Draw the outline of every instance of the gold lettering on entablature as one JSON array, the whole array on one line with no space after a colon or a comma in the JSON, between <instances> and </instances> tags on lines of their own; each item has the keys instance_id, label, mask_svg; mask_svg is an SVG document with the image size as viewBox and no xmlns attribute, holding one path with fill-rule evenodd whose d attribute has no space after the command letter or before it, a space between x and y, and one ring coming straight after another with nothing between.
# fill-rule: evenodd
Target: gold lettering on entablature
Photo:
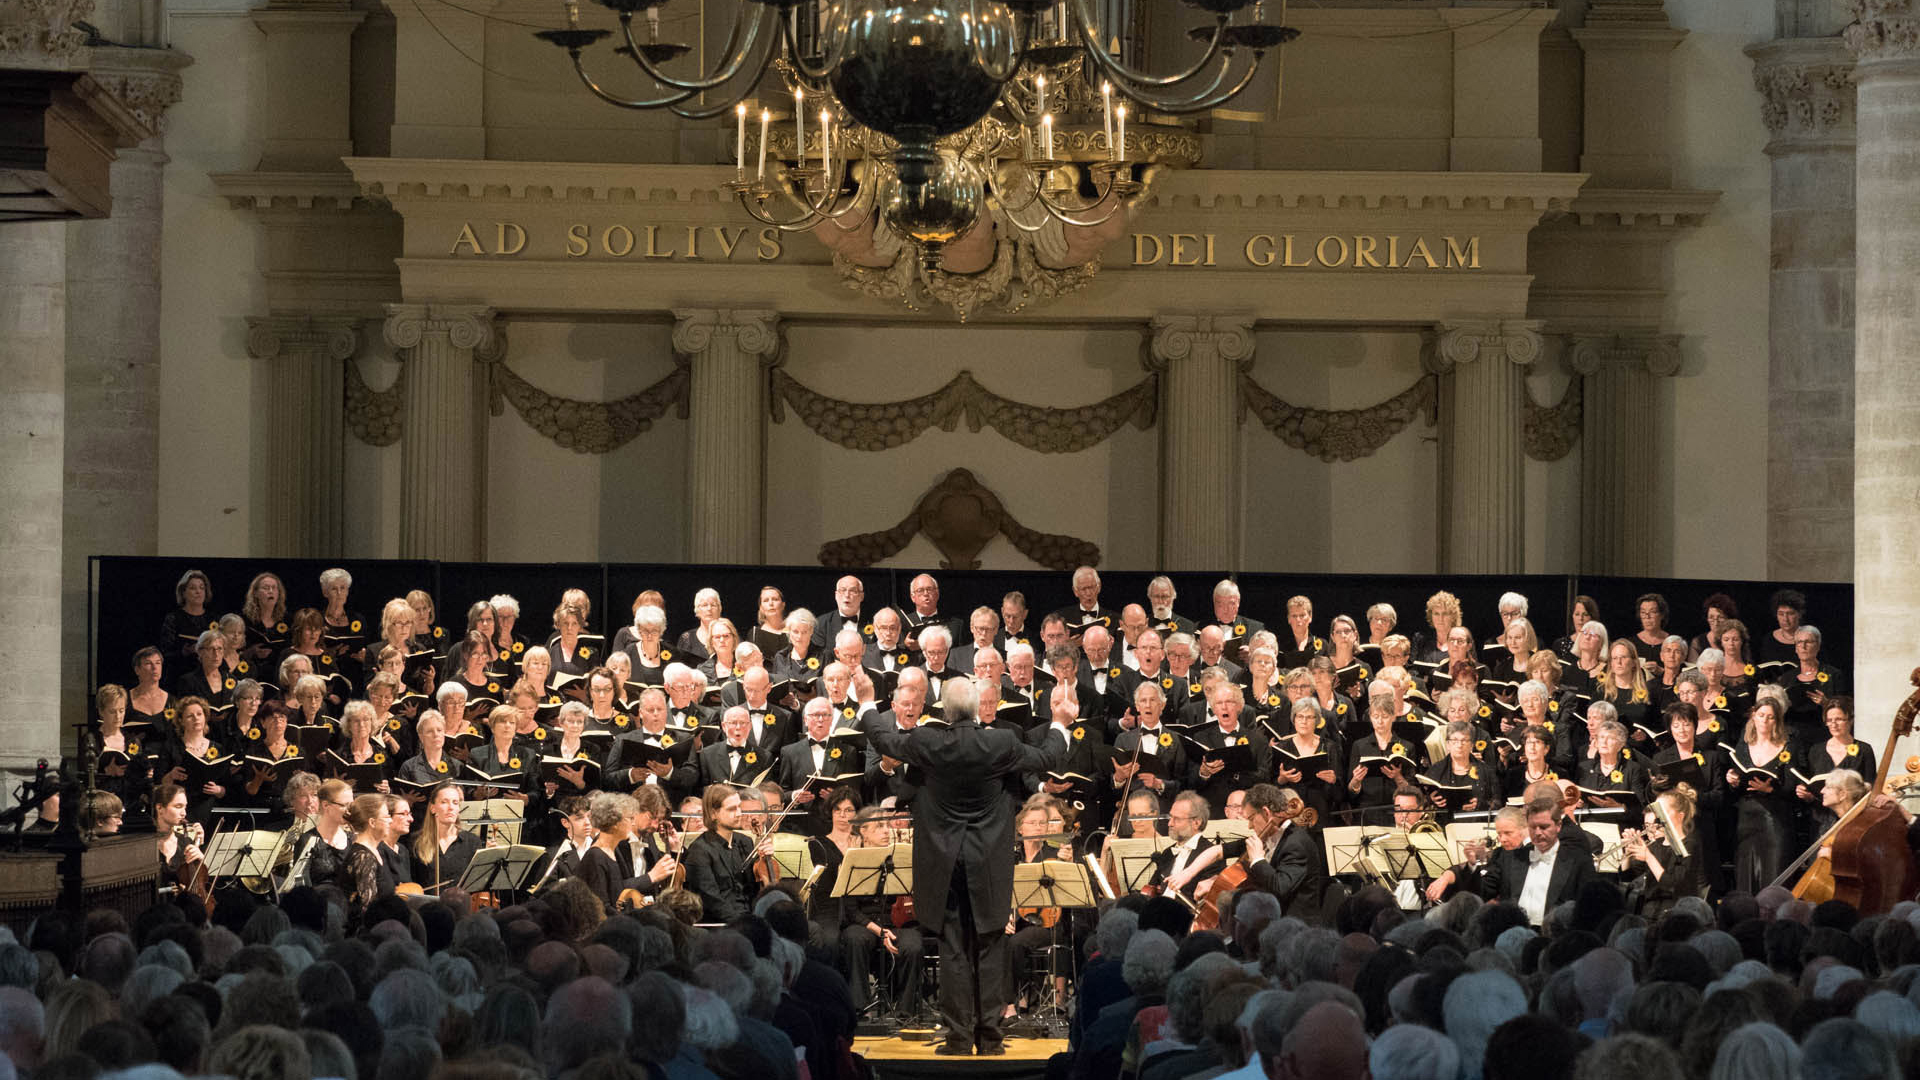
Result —
<instances>
[{"instance_id":1,"label":"gold lettering on entablature","mask_svg":"<svg viewBox=\"0 0 1920 1080\"><path fill-rule=\"evenodd\" d=\"M1480 237L1430 236L1391 234L1253 234L1242 241L1220 240L1217 234L1159 233L1133 233L1132 238L1132 267L1211 268L1227 265L1283 269L1432 270L1477 270L1482 269ZM1216 260L1216 247L1225 253L1225 263ZM1231 253L1238 251L1239 259L1236 263Z\"/></svg>"},{"instance_id":2,"label":"gold lettering on entablature","mask_svg":"<svg viewBox=\"0 0 1920 1080\"><path fill-rule=\"evenodd\" d=\"M593 223L573 222L558 233L558 249L569 259L606 260L671 260L709 262L747 261L772 262L784 256L783 240L777 228L730 225ZM542 230L507 221L462 223L447 254L451 256L512 257L544 250Z\"/></svg>"}]
</instances>

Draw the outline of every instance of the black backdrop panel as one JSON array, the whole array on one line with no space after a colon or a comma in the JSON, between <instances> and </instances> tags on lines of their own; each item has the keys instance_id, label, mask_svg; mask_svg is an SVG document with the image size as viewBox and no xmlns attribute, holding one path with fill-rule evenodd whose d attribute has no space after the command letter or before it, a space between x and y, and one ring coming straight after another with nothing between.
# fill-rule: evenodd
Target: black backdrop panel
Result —
<instances>
[{"instance_id":1,"label":"black backdrop panel","mask_svg":"<svg viewBox=\"0 0 1920 1080\"><path fill-rule=\"evenodd\" d=\"M129 680L128 659L137 648L155 642L182 572L198 567L214 582L213 612L238 611L252 576L265 570L279 575L289 591L289 610L321 604L318 573L341 565L355 577L349 606L367 619L374 634L384 600L421 587L434 596L438 621L455 635L464 629L467 605L504 592L521 604L520 632L531 642L544 642L563 589L585 588L593 602L592 629L609 635L630 622L632 600L645 588L662 591L672 635L691 627L693 595L704 586L721 592L724 612L750 633L762 585L781 587L790 608L805 606L820 614L832 610L834 584L844 571L821 567L704 566L679 564L529 564L362 560L222 559L103 557L94 560L96 611L94 630L96 682ZM1347 613L1363 624L1366 607L1382 600L1396 607L1400 631L1410 636L1426 627L1425 600L1441 588L1456 594L1475 639L1485 641L1497 632L1497 598L1509 590L1524 594L1543 645L1567 633L1571 597L1582 592L1597 599L1603 620L1615 634L1636 632L1635 599L1644 592L1661 592L1670 601L1672 631L1690 637L1704 629L1703 599L1719 591L1732 596L1756 638L1775 628L1769 598L1781 583L1529 575L1489 576L1241 574L1242 612L1282 631L1287 598L1303 594L1315 601L1315 633L1324 634L1333 615ZM976 605L997 610L1006 591L1024 592L1035 632L1044 613L1073 604L1069 574L1051 571L961 572L933 569L942 590L939 608L962 624ZM1825 659L1845 670L1851 665L1852 585L1793 584L1808 597L1808 620L1829 633ZM856 572L865 586L868 615L885 603L909 607L908 588L918 569L868 569ZM1176 572L1177 612L1203 623L1212 617L1211 591L1219 575ZM1112 608L1143 601L1151 572L1104 572L1102 602Z\"/></svg>"}]
</instances>

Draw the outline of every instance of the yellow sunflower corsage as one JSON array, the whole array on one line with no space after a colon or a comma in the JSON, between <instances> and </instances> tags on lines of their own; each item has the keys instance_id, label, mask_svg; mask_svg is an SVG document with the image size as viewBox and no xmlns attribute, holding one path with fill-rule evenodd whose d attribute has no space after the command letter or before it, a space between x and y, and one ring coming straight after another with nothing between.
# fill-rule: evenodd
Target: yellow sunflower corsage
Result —
<instances>
[{"instance_id":1,"label":"yellow sunflower corsage","mask_svg":"<svg viewBox=\"0 0 1920 1080\"><path fill-rule=\"evenodd\" d=\"M1110 678L1119 678L1123 670L1119 667L1114 667L1109 669L1108 673Z\"/></svg>"},{"instance_id":2,"label":"yellow sunflower corsage","mask_svg":"<svg viewBox=\"0 0 1920 1080\"><path fill-rule=\"evenodd\" d=\"M241 660L236 665L236 671L240 674L247 674L250 669L249 664L246 660Z\"/></svg>"},{"instance_id":3,"label":"yellow sunflower corsage","mask_svg":"<svg viewBox=\"0 0 1920 1080\"><path fill-rule=\"evenodd\" d=\"M1717 719L1709 719L1706 726L1709 732L1718 733L1721 729L1721 725Z\"/></svg>"},{"instance_id":4,"label":"yellow sunflower corsage","mask_svg":"<svg viewBox=\"0 0 1920 1080\"><path fill-rule=\"evenodd\" d=\"M1619 769L1614 769L1609 775L1609 779L1613 782L1618 783L1623 781L1624 777L1623 771Z\"/></svg>"},{"instance_id":5,"label":"yellow sunflower corsage","mask_svg":"<svg viewBox=\"0 0 1920 1080\"><path fill-rule=\"evenodd\" d=\"M616 714L613 721L614 726L622 728L628 726L630 719L624 714Z\"/></svg>"},{"instance_id":6,"label":"yellow sunflower corsage","mask_svg":"<svg viewBox=\"0 0 1920 1080\"><path fill-rule=\"evenodd\" d=\"M489 693L499 693L499 683L491 681L487 685L487 689Z\"/></svg>"},{"instance_id":7,"label":"yellow sunflower corsage","mask_svg":"<svg viewBox=\"0 0 1920 1080\"><path fill-rule=\"evenodd\" d=\"M1236 637L1246 635L1247 629L1244 623L1236 623L1233 628L1233 632Z\"/></svg>"},{"instance_id":8,"label":"yellow sunflower corsage","mask_svg":"<svg viewBox=\"0 0 1920 1080\"><path fill-rule=\"evenodd\" d=\"M1696 764L1703 765L1705 764L1703 752L1695 751L1692 756L1696 763Z\"/></svg>"},{"instance_id":9,"label":"yellow sunflower corsage","mask_svg":"<svg viewBox=\"0 0 1920 1080\"><path fill-rule=\"evenodd\" d=\"M286 633L288 630L288 624L284 621L276 623L275 630L278 633Z\"/></svg>"},{"instance_id":10,"label":"yellow sunflower corsage","mask_svg":"<svg viewBox=\"0 0 1920 1080\"><path fill-rule=\"evenodd\" d=\"M664 748L670 748L674 743L673 736L669 733L663 733L660 738L659 745Z\"/></svg>"},{"instance_id":11,"label":"yellow sunflower corsage","mask_svg":"<svg viewBox=\"0 0 1920 1080\"><path fill-rule=\"evenodd\" d=\"M1560 704L1556 699L1548 702L1547 708L1551 712L1556 712L1560 710Z\"/></svg>"},{"instance_id":12,"label":"yellow sunflower corsage","mask_svg":"<svg viewBox=\"0 0 1920 1080\"><path fill-rule=\"evenodd\" d=\"M227 690L233 690L236 684L235 681L232 677L227 677L224 681L224 688Z\"/></svg>"},{"instance_id":13,"label":"yellow sunflower corsage","mask_svg":"<svg viewBox=\"0 0 1920 1080\"><path fill-rule=\"evenodd\" d=\"M206 761L215 761L218 757L218 748L210 745L203 755Z\"/></svg>"},{"instance_id":14,"label":"yellow sunflower corsage","mask_svg":"<svg viewBox=\"0 0 1920 1080\"><path fill-rule=\"evenodd\" d=\"M517 769L521 767L521 759L517 756L509 758L508 763L509 767Z\"/></svg>"},{"instance_id":15,"label":"yellow sunflower corsage","mask_svg":"<svg viewBox=\"0 0 1920 1080\"><path fill-rule=\"evenodd\" d=\"M1846 749L1848 757L1857 756L1860 752L1859 744L1856 742L1854 743L1849 743Z\"/></svg>"},{"instance_id":16,"label":"yellow sunflower corsage","mask_svg":"<svg viewBox=\"0 0 1920 1080\"><path fill-rule=\"evenodd\" d=\"M1487 747L1487 739L1476 740L1474 747L1477 752L1484 752Z\"/></svg>"},{"instance_id":17,"label":"yellow sunflower corsage","mask_svg":"<svg viewBox=\"0 0 1920 1080\"><path fill-rule=\"evenodd\" d=\"M515 641L512 645L512 650L515 654L519 654L523 652L525 648L525 643L520 641Z\"/></svg>"},{"instance_id":18,"label":"yellow sunflower corsage","mask_svg":"<svg viewBox=\"0 0 1920 1080\"><path fill-rule=\"evenodd\" d=\"M166 719L173 720L176 716L176 707L170 706L165 709L163 714Z\"/></svg>"},{"instance_id":19,"label":"yellow sunflower corsage","mask_svg":"<svg viewBox=\"0 0 1920 1080\"><path fill-rule=\"evenodd\" d=\"M577 752L575 760L581 760L579 761L589 760L591 756L587 750L583 749Z\"/></svg>"},{"instance_id":20,"label":"yellow sunflower corsage","mask_svg":"<svg viewBox=\"0 0 1920 1080\"><path fill-rule=\"evenodd\" d=\"M251 740L259 740L261 737L261 731L257 726L247 729L246 737Z\"/></svg>"},{"instance_id":21,"label":"yellow sunflower corsage","mask_svg":"<svg viewBox=\"0 0 1920 1080\"><path fill-rule=\"evenodd\" d=\"M1168 747L1172 745L1172 737L1169 733L1162 732L1158 738L1158 742L1161 747Z\"/></svg>"},{"instance_id":22,"label":"yellow sunflower corsage","mask_svg":"<svg viewBox=\"0 0 1920 1080\"><path fill-rule=\"evenodd\" d=\"M435 770L439 773L444 774L448 772L448 765L447 761L443 759L435 764Z\"/></svg>"},{"instance_id":23,"label":"yellow sunflower corsage","mask_svg":"<svg viewBox=\"0 0 1920 1080\"><path fill-rule=\"evenodd\" d=\"M320 662L326 666L332 666L334 662L332 655L323 653L320 658Z\"/></svg>"},{"instance_id":24,"label":"yellow sunflower corsage","mask_svg":"<svg viewBox=\"0 0 1920 1080\"><path fill-rule=\"evenodd\" d=\"M1072 732L1072 738L1077 741L1085 739L1085 728L1076 726Z\"/></svg>"},{"instance_id":25,"label":"yellow sunflower corsage","mask_svg":"<svg viewBox=\"0 0 1920 1080\"><path fill-rule=\"evenodd\" d=\"M545 728L537 725L533 732L536 741L545 741L547 737L547 732Z\"/></svg>"},{"instance_id":26,"label":"yellow sunflower corsage","mask_svg":"<svg viewBox=\"0 0 1920 1080\"><path fill-rule=\"evenodd\" d=\"M667 661L672 659L672 654L670 650L662 648L659 653L661 661Z\"/></svg>"},{"instance_id":27,"label":"yellow sunflower corsage","mask_svg":"<svg viewBox=\"0 0 1920 1080\"><path fill-rule=\"evenodd\" d=\"M1348 705L1344 701L1336 704L1335 712L1339 715L1345 715L1348 710Z\"/></svg>"},{"instance_id":28,"label":"yellow sunflower corsage","mask_svg":"<svg viewBox=\"0 0 1920 1080\"><path fill-rule=\"evenodd\" d=\"M384 752L376 751L374 754L372 759L375 764L384 764L386 761L386 756Z\"/></svg>"},{"instance_id":29,"label":"yellow sunflower corsage","mask_svg":"<svg viewBox=\"0 0 1920 1080\"><path fill-rule=\"evenodd\" d=\"M1746 664L1743 668L1743 672L1745 675L1750 677L1756 674L1756 667L1752 664Z\"/></svg>"},{"instance_id":30,"label":"yellow sunflower corsage","mask_svg":"<svg viewBox=\"0 0 1920 1080\"><path fill-rule=\"evenodd\" d=\"M752 751L748 751L744 756L744 762L749 765L757 763L757 754Z\"/></svg>"},{"instance_id":31,"label":"yellow sunflower corsage","mask_svg":"<svg viewBox=\"0 0 1920 1080\"><path fill-rule=\"evenodd\" d=\"M349 624L350 631L357 633L361 631L363 627L362 621L356 619L351 621Z\"/></svg>"},{"instance_id":32,"label":"yellow sunflower corsage","mask_svg":"<svg viewBox=\"0 0 1920 1080\"><path fill-rule=\"evenodd\" d=\"M582 646L577 651L578 656L583 659L591 659L593 654L591 648Z\"/></svg>"},{"instance_id":33,"label":"yellow sunflower corsage","mask_svg":"<svg viewBox=\"0 0 1920 1080\"><path fill-rule=\"evenodd\" d=\"M1478 710L1478 715L1483 718L1490 717L1492 713L1491 707L1483 704Z\"/></svg>"},{"instance_id":34,"label":"yellow sunflower corsage","mask_svg":"<svg viewBox=\"0 0 1920 1080\"><path fill-rule=\"evenodd\" d=\"M1268 705L1276 707L1280 704L1281 696L1277 693L1270 693L1266 700Z\"/></svg>"},{"instance_id":35,"label":"yellow sunflower corsage","mask_svg":"<svg viewBox=\"0 0 1920 1080\"><path fill-rule=\"evenodd\" d=\"M399 717L394 716L389 718L387 726L389 731L396 731L400 730L402 723Z\"/></svg>"},{"instance_id":36,"label":"yellow sunflower corsage","mask_svg":"<svg viewBox=\"0 0 1920 1080\"><path fill-rule=\"evenodd\" d=\"M1830 677L1828 672L1824 671L1819 671L1816 676L1817 681L1823 684L1828 682Z\"/></svg>"},{"instance_id":37,"label":"yellow sunflower corsage","mask_svg":"<svg viewBox=\"0 0 1920 1080\"><path fill-rule=\"evenodd\" d=\"M1723 709L1727 707L1727 698L1725 694L1717 695L1714 703L1714 707Z\"/></svg>"},{"instance_id":38,"label":"yellow sunflower corsage","mask_svg":"<svg viewBox=\"0 0 1920 1080\"><path fill-rule=\"evenodd\" d=\"M1312 642L1313 648L1317 651L1322 651L1324 648L1324 644L1322 639L1318 637L1315 637Z\"/></svg>"},{"instance_id":39,"label":"yellow sunflower corsage","mask_svg":"<svg viewBox=\"0 0 1920 1080\"><path fill-rule=\"evenodd\" d=\"M862 629L862 633L864 636L871 637L874 635L874 627L872 623L866 623Z\"/></svg>"},{"instance_id":40,"label":"yellow sunflower corsage","mask_svg":"<svg viewBox=\"0 0 1920 1080\"><path fill-rule=\"evenodd\" d=\"M857 714L857 710L851 706L846 706L841 711L843 718L850 719L854 718Z\"/></svg>"},{"instance_id":41,"label":"yellow sunflower corsage","mask_svg":"<svg viewBox=\"0 0 1920 1080\"><path fill-rule=\"evenodd\" d=\"M1785 763L1791 761L1791 753L1783 750L1778 756L1778 761Z\"/></svg>"},{"instance_id":42,"label":"yellow sunflower corsage","mask_svg":"<svg viewBox=\"0 0 1920 1080\"><path fill-rule=\"evenodd\" d=\"M1198 682L1190 682L1188 685L1189 694L1198 694L1201 690L1201 684Z\"/></svg>"},{"instance_id":43,"label":"yellow sunflower corsage","mask_svg":"<svg viewBox=\"0 0 1920 1080\"><path fill-rule=\"evenodd\" d=\"M1405 746L1397 742L1390 746L1390 754L1395 755L1401 755L1405 754Z\"/></svg>"},{"instance_id":44,"label":"yellow sunflower corsage","mask_svg":"<svg viewBox=\"0 0 1920 1080\"><path fill-rule=\"evenodd\" d=\"M897 657L897 663L905 664L909 662L910 658L909 654L906 652L900 652Z\"/></svg>"},{"instance_id":45,"label":"yellow sunflower corsage","mask_svg":"<svg viewBox=\"0 0 1920 1080\"><path fill-rule=\"evenodd\" d=\"M127 756L131 757L138 754L140 748L137 742L130 741L126 743L126 752Z\"/></svg>"},{"instance_id":46,"label":"yellow sunflower corsage","mask_svg":"<svg viewBox=\"0 0 1920 1080\"><path fill-rule=\"evenodd\" d=\"M1161 684L1164 689L1171 689L1173 685L1173 681L1171 677L1166 677L1161 679Z\"/></svg>"},{"instance_id":47,"label":"yellow sunflower corsage","mask_svg":"<svg viewBox=\"0 0 1920 1080\"><path fill-rule=\"evenodd\" d=\"M1243 746L1247 745L1247 739L1243 736L1242 736L1235 739L1233 745L1239 746Z\"/></svg>"},{"instance_id":48,"label":"yellow sunflower corsage","mask_svg":"<svg viewBox=\"0 0 1920 1080\"><path fill-rule=\"evenodd\" d=\"M689 714L685 719L685 726L690 730L697 729L700 725L700 719L698 716Z\"/></svg>"},{"instance_id":49,"label":"yellow sunflower corsage","mask_svg":"<svg viewBox=\"0 0 1920 1080\"><path fill-rule=\"evenodd\" d=\"M842 749L836 746L830 749L828 755L830 759L838 760L842 755Z\"/></svg>"}]
</instances>

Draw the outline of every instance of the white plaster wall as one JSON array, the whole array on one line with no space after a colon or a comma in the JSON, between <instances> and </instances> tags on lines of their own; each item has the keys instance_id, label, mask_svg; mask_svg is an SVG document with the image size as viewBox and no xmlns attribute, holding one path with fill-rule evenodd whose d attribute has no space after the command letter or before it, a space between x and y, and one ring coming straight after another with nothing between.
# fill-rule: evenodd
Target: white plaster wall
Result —
<instances>
[{"instance_id":1,"label":"white plaster wall","mask_svg":"<svg viewBox=\"0 0 1920 1080\"><path fill-rule=\"evenodd\" d=\"M1240 433L1243 451L1241 569L1259 572L1423 572L1435 568L1437 507L1435 431L1422 416L1373 454L1351 462L1326 462L1285 444L1249 413ZM1253 379L1288 403L1306 407L1348 409L1369 407L1402 391L1421 376L1421 334L1414 330L1360 330L1351 331L1277 330L1257 333Z\"/></svg>"},{"instance_id":2,"label":"white plaster wall","mask_svg":"<svg viewBox=\"0 0 1920 1080\"><path fill-rule=\"evenodd\" d=\"M685 423L671 414L610 455L582 454L562 447L533 430L509 403L489 429L489 498L486 553L489 560L523 562L598 561L668 561L681 558L681 512L685 482ZM504 363L529 383L553 396L593 402L615 400L645 388L672 370L670 328L661 323L584 322L514 319L507 324L509 347Z\"/></svg>"},{"instance_id":3,"label":"white plaster wall","mask_svg":"<svg viewBox=\"0 0 1920 1080\"><path fill-rule=\"evenodd\" d=\"M214 189L208 174L249 168L258 160L259 146L249 103L258 98L257 31L243 12L206 4L174 9L169 18L170 43L196 61L184 73L183 98L167 113L162 275L161 355L159 553L239 557L259 547L253 509L265 495L264 462L252 448L262 444L265 410L254 391L253 365L245 354L245 316L265 311L260 231L250 216L236 211Z\"/></svg>"},{"instance_id":4,"label":"white plaster wall","mask_svg":"<svg viewBox=\"0 0 1920 1080\"><path fill-rule=\"evenodd\" d=\"M1658 499L1670 511L1671 536L1656 537L1655 551L1670 552L1674 576L1738 579L1763 577L1766 569L1765 470L1768 365L1769 165L1763 153L1766 135L1743 46L1772 38L1774 5L1713 0L1667 0L1673 24L1690 32L1675 52L1672 99L1676 186L1722 190L1721 202L1702 225L1686 232L1675 248L1667 326L1685 336L1686 367L1661 388L1662 436L1674 449L1672 471L1662 476Z\"/></svg>"},{"instance_id":5,"label":"white plaster wall","mask_svg":"<svg viewBox=\"0 0 1920 1080\"><path fill-rule=\"evenodd\" d=\"M767 458L768 562L815 564L822 540L887 529L898 523L936 482L954 467L968 467L1023 525L1037 530L1071 535L1100 545L1105 568L1149 569L1156 559L1157 433L1125 427L1117 436L1090 449L1070 454L1041 454L1017 445L990 429L972 435L963 422L951 433L935 429L898 448L876 453L845 449L818 436L789 410L783 423L769 425ZM864 327L789 325L786 370L800 382L830 396L854 401L899 400L931 392L965 368L990 390L1018 401L1060 407L1089 404L1134 385L1145 376L1140 364L1142 331L1127 329L939 327ZM998 537L979 556L984 569L1034 568L1034 563ZM920 537L884 565L933 565L939 558L931 544Z\"/></svg>"}]
</instances>

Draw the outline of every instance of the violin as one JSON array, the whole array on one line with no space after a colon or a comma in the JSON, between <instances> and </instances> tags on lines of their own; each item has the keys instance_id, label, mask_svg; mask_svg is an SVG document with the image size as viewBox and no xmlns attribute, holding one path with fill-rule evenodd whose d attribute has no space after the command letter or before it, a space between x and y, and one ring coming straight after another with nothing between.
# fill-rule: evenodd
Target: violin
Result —
<instances>
[{"instance_id":1,"label":"violin","mask_svg":"<svg viewBox=\"0 0 1920 1080\"><path fill-rule=\"evenodd\" d=\"M1240 857L1214 877L1212 886L1197 907L1192 925L1193 930L1217 930L1220 922L1219 898L1241 887L1247 881L1250 864L1244 851ZM1267 833L1262 836L1263 846L1268 846L1282 823L1291 821L1312 829L1318 822L1318 812L1296 796L1282 808L1271 813L1272 825Z\"/></svg>"},{"instance_id":2,"label":"violin","mask_svg":"<svg viewBox=\"0 0 1920 1080\"><path fill-rule=\"evenodd\" d=\"M213 882L203 850L201 857L183 864L178 880L180 890L196 896L211 909ZM179 843L199 848L205 843L205 829L200 822L190 822L174 829L174 833Z\"/></svg>"}]
</instances>

